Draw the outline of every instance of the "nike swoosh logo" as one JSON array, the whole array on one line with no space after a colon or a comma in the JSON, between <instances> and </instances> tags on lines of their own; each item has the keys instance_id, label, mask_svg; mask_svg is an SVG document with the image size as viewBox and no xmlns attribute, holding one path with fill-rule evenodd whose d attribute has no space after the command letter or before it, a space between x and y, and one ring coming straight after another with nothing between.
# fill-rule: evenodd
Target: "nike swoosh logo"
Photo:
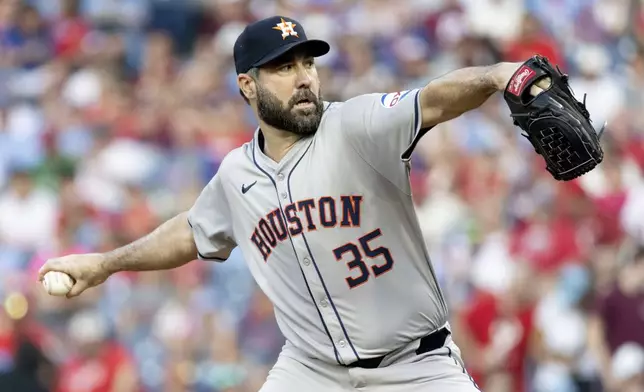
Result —
<instances>
[{"instance_id":1,"label":"nike swoosh logo","mask_svg":"<svg viewBox=\"0 0 644 392\"><path fill-rule=\"evenodd\" d=\"M243 185L242 184L242 189L241 187L242 194L245 194L258 182L256 181L247 186Z\"/></svg>"}]
</instances>

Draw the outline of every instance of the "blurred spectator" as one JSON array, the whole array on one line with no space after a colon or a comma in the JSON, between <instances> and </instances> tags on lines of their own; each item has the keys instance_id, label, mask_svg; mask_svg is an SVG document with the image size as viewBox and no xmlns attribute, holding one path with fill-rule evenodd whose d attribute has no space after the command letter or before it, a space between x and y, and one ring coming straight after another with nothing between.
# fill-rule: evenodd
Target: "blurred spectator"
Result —
<instances>
[{"instance_id":1,"label":"blurred spectator","mask_svg":"<svg viewBox=\"0 0 644 392\"><path fill-rule=\"evenodd\" d=\"M552 64L559 65L561 69L566 69L566 64L560 51L559 44L543 27L540 20L533 15L529 14L525 14L522 19L520 32L517 36L516 40L510 43L507 47L505 56L507 61L520 61L536 54L541 55L549 59Z\"/></svg>"},{"instance_id":2,"label":"blurred spectator","mask_svg":"<svg viewBox=\"0 0 644 392\"><path fill-rule=\"evenodd\" d=\"M530 342L533 331L533 311L532 299L534 287L525 283L532 277L527 269L515 270L514 278L506 289L497 293L481 291L476 293L471 303L464 308L457 320L459 341L457 342L460 346L471 373L478 385L484 390L503 392L518 391L526 391L525 368L530 349Z\"/></svg>"},{"instance_id":3,"label":"blurred spectator","mask_svg":"<svg viewBox=\"0 0 644 392\"><path fill-rule=\"evenodd\" d=\"M361 36L356 35L343 40L342 44L342 48L347 60L347 69L345 75L340 79L341 91L341 99L345 100L356 95L359 92L375 92L390 91L394 89L393 82L393 77L387 67L376 61L370 41Z\"/></svg>"},{"instance_id":4,"label":"blurred spectator","mask_svg":"<svg viewBox=\"0 0 644 392\"><path fill-rule=\"evenodd\" d=\"M84 40L90 31L90 25L85 21L80 13L79 6L79 0L60 0L60 14L58 18L53 20L52 29L52 35L56 55L64 60L79 61L82 54Z\"/></svg>"},{"instance_id":5,"label":"blurred spectator","mask_svg":"<svg viewBox=\"0 0 644 392\"><path fill-rule=\"evenodd\" d=\"M10 32L8 38L14 52L15 57L14 61L16 66L28 69L37 67L44 64L50 58L51 52L51 45L48 32L39 14L35 8L25 5L19 12L16 25Z\"/></svg>"},{"instance_id":6,"label":"blurred spectator","mask_svg":"<svg viewBox=\"0 0 644 392\"><path fill-rule=\"evenodd\" d=\"M91 311L85 311L75 315L69 322L68 338L73 348L74 354L60 369L57 392L89 391L94 392L133 392L138 391L136 375L131 359L124 348L120 344L108 340L108 326L102 316Z\"/></svg>"},{"instance_id":7,"label":"blurred spectator","mask_svg":"<svg viewBox=\"0 0 644 392\"><path fill-rule=\"evenodd\" d=\"M273 314L272 305L265 296L258 293L254 297L254 302L242 322L240 330L238 334L240 347L246 358L256 366L264 368L266 372L272 365L272 360L277 357L284 343L279 339L280 333L273 319Z\"/></svg>"},{"instance_id":8,"label":"blurred spectator","mask_svg":"<svg viewBox=\"0 0 644 392\"><path fill-rule=\"evenodd\" d=\"M616 388L615 374L611 374L611 359L623 344L632 343L644 347L644 300L644 248L639 247L634 255L626 257L617 277L617 281L611 290L598 298L595 312L592 316L590 325L589 346L594 352L598 359L605 387L612 389Z\"/></svg>"},{"instance_id":9,"label":"blurred spectator","mask_svg":"<svg viewBox=\"0 0 644 392\"><path fill-rule=\"evenodd\" d=\"M644 215L644 186L638 184L631 187L627 194L626 194L623 208L620 213L620 222L626 233L640 243L644 243L644 228L642 218Z\"/></svg>"},{"instance_id":10,"label":"blurred spectator","mask_svg":"<svg viewBox=\"0 0 644 392\"><path fill-rule=\"evenodd\" d=\"M0 313L0 389L5 390L30 391L45 390L50 392L54 387L56 372L57 347L58 341L56 337L48 327L35 317L35 311L29 307L28 296L24 293L13 289L20 285L21 278L15 275L10 278L5 275L3 279L4 303Z\"/></svg>"},{"instance_id":11,"label":"blurred spectator","mask_svg":"<svg viewBox=\"0 0 644 392\"><path fill-rule=\"evenodd\" d=\"M55 230L56 218L56 197L50 192L37 188L28 170L23 168L16 168L13 172L9 187L0 197L0 238L3 244L27 252L33 252L39 249L47 249L52 247Z\"/></svg>"},{"instance_id":12,"label":"blurred spectator","mask_svg":"<svg viewBox=\"0 0 644 392\"><path fill-rule=\"evenodd\" d=\"M550 203L536 208L533 214L525 218L525 222L520 223L512 233L510 249L513 254L521 258L543 272L555 271L567 262L578 260L585 256L583 246L578 230L582 228L567 216L558 215L553 213L554 205Z\"/></svg>"},{"instance_id":13,"label":"blurred spectator","mask_svg":"<svg viewBox=\"0 0 644 392\"><path fill-rule=\"evenodd\" d=\"M16 348L14 364L14 368L6 373L0 373L0 389L9 391L22 392L45 392L50 390L50 387L42 382L42 373L46 371L45 367L49 367L50 371L54 369L51 363L33 343L27 340L18 340L16 343Z\"/></svg>"},{"instance_id":14,"label":"blurred spectator","mask_svg":"<svg viewBox=\"0 0 644 392\"><path fill-rule=\"evenodd\" d=\"M589 2L580 2L576 0L526 0L525 3L527 12L537 17L546 27L552 34L556 34L559 39L565 43L578 39L573 33L575 29L575 23L585 4L597 2L594 0L589 0Z\"/></svg>"},{"instance_id":15,"label":"blurred spectator","mask_svg":"<svg viewBox=\"0 0 644 392\"><path fill-rule=\"evenodd\" d=\"M546 294L539 300L535 312L535 329L533 337L534 356L536 361L536 368L534 378L534 384L537 391L564 390L596 390L597 380L594 373L594 364L586 346L588 321L586 311L586 300L589 296L591 285L591 277L589 271L578 265L568 265L563 268L552 284L546 290Z\"/></svg>"},{"instance_id":16,"label":"blurred spectator","mask_svg":"<svg viewBox=\"0 0 644 392\"><path fill-rule=\"evenodd\" d=\"M611 122L624 104L624 90L620 80L611 73L611 60L606 48L596 45L582 45L574 55L574 60L580 72L579 76L575 77L571 77L570 82L571 88L580 94L587 94L586 104L587 108L591 114L591 119L595 125L596 129L600 129L604 122ZM598 93L602 94L602 99L597 96Z\"/></svg>"},{"instance_id":17,"label":"blurred spectator","mask_svg":"<svg viewBox=\"0 0 644 392\"><path fill-rule=\"evenodd\" d=\"M516 36L522 23L522 17L524 9L524 5L521 1L507 0L460 0L465 7L466 18L470 33L475 35L492 39L502 44Z\"/></svg>"}]
</instances>

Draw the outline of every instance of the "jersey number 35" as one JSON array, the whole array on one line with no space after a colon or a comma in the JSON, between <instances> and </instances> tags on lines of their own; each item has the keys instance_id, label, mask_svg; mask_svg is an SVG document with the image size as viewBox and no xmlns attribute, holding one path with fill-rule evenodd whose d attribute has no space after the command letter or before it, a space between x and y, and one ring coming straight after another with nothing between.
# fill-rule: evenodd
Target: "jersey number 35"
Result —
<instances>
[{"instance_id":1,"label":"jersey number 35","mask_svg":"<svg viewBox=\"0 0 644 392\"><path fill-rule=\"evenodd\" d=\"M335 256L337 261L345 261L350 270L356 270L353 275L345 278L348 286L352 289L361 285L367 282L372 274L376 278L384 274L392 269L394 261L388 248L382 247L375 247L370 243L382 235L380 228L366 234L358 239L357 243L351 242L341 246L333 250ZM365 259L373 261L379 259L383 261L379 264L373 264L370 269L366 264Z\"/></svg>"}]
</instances>

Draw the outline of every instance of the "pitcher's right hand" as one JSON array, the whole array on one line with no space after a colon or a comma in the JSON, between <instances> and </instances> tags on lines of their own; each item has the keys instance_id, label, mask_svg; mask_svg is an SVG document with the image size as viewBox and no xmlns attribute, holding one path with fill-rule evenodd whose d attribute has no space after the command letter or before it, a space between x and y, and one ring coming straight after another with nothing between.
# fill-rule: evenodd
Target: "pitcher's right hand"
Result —
<instances>
[{"instance_id":1,"label":"pitcher's right hand","mask_svg":"<svg viewBox=\"0 0 644 392\"><path fill-rule=\"evenodd\" d=\"M50 259L46 261L39 271L39 281L42 282L46 273L52 271L56 271L64 273L70 276L74 280L74 285L66 297L71 298L79 295L87 289L98 285L104 282L111 274L105 267L105 256L100 253L92 253L88 254L76 254Z\"/></svg>"}]
</instances>

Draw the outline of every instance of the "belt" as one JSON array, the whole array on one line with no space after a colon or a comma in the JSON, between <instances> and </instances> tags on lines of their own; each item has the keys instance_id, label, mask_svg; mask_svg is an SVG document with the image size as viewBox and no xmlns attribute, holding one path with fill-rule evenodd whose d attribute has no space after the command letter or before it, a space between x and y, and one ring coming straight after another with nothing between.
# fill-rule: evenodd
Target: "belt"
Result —
<instances>
[{"instance_id":1,"label":"belt","mask_svg":"<svg viewBox=\"0 0 644 392\"><path fill-rule=\"evenodd\" d=\"M445 327L444 327L420 339L420 343L416 353L418 355L432 351L443 347L448 336L450 335L450 331ZM346 366L350 368L356 368L354 367L372 369L379 367L381 363L386 355L378 357L365 359L361 359Z\"/></svg>"}]
</instances>

